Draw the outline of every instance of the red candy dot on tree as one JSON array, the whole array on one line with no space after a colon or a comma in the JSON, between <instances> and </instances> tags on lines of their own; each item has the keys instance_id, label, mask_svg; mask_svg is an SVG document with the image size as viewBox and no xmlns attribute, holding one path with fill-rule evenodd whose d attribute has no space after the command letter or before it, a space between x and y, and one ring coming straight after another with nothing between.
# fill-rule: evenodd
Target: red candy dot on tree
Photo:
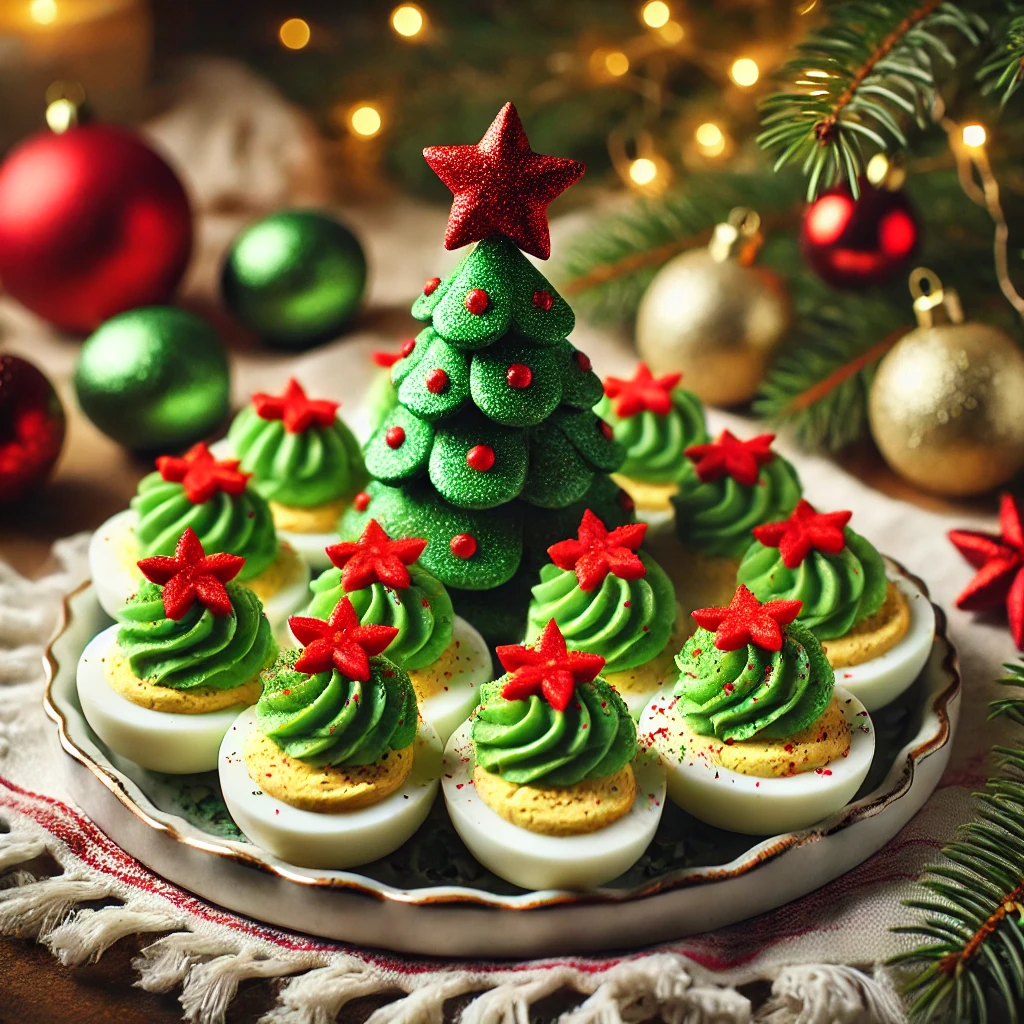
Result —
<instances>
[{"instance_id":1,"label":"red candy dot on tree","mask_svg":"<svg viewBox=\"0 0 1024 1024\"><path fill-rule=\"evenodd\" d=\"M619 490L618 501L621 508L625 511L630 512L635 509L635 502L629 494L624 490Z\"/></svg>"},{"instance_id":2,"label":"red candy dot on tree","mask_svg":"<svg viewBox=\"0 0 1024 1024\"><path fill-rule=\"evenodd\" d=\"M538 290L533 295L532 300L535 307L545 312L549 311L553 305L553 298L550 292L546 290Z\"/></svg>"},{"instance_id":3,"label":"red candy dot on tree","mask_svg":"<svg viewBox=\"0 0 1024 1024\"><path fill-rule=\"evenodd\" d=\"M409 356L413 351L415 349L416 343L415 339L411 338L403 342L400 348L400 355L404 358Z\"/></svg>"},{"instance_id":4,"label":"red candy dot on tree","mask_svg":"<svg viewBox=\"0 0 1024 1024\"><path fill-rule=\"evenodd\" d=\"M479 472L485 472L491 469L495 462L495 454L492 448L486 445L476 445L469 450L466 457L467 466Z\"/></svg>"},{"instance_id":5,"label":"red candy dot on tree","mask_svg":"<svg viewBox=\"0 0 1024 1024\"><path fill-rule=\"evenodd\" d=\"M465 299L465 307L472 315L481 315L486 311L489 305L489 296L485 289L475 288L467 292Z\"/></svg>"},{"instance_id":6,"label":"red candy dot on tree","mask_svg":"<svg viewBox=\"0 0 1024 1024\"><path fill-rule=\"evenodd\" d=\"M385 440L388 446L393 449L397 449L404 444L406 436L404 429L400 426L393 426L386 431Z\"/></svg>"},{"instance_id":7,"label":"red candy dot on tree","mask_svg":"<svg viewBox=\"0 0 1024 1024\"><path fill-rule=\"evenodd\" d=\"M605 439L611 441L613 438L613 431L610 425L606 421L598 419L598 428Z\"/></svg>"},{"instance_id":8,"label":"red candy dot on tree","mask_svg":"<svg viewBox=\"0 0 1024 1024\"><path fill-rule=\"evenodd\" d=\"M360 491L353 497L353 505L357 511L362 512L369 506L371 499L370 495L364 491Z\"/></svg>"},{"instance_id":9,"label":"red candy dot on tree","mask_svg":"<svg viewBox=\"0 0 1024 1024\"><path fill-rule=\"evenodd\" d=\"M439 394L444 392L448 388L449 382L449 377L445 370L441 368L434 368L427 372L425 376L425 384L428 391L433 394Z\"/></svg>"},{"instance_id":10,"label":"red candy dot on tree","mask_svg":"<svg viewBox=\"0 0 1024 1024\"><path fill-rule=\"evenodd\" d=\"M431 295L441 283L441 279L437 277L433 277L426 280L423 287L423 294L427 296Z\"/></svg>"},{"instance_id":11,"label":"red candy dot on tree","mask_svg":"<svg viewBox=\"0 0 1024 1024\"><path fill-rule=\"evenodd\" d=\"M467 559L471 557L476 553L477 547L477 540L470 534L462 533L452 537L450 543L450 549L455 556L462 559Z\"/></svg>"},{"instance_id":12,"label":"red candy dot on tree","mask_svg":"<svg viewBox=\"0 0 1024 1024\"><path fill-rule=\"evenodd\" d=\"M580 370L585 372L592 370L592 363L589 357L582 351L576 351L575 358L578 366Z\"/></svg>"},{"instance_id":13,"label":"red candy dot on tree","mask_svg":"<svg viewBox=\"0 0 1024 1024\"><path fill-rule=\"evenodd\" d=\"M507 375L507 381L509 386L514 389L525 389L532 383L532 371L529 366L521 363L514 363L508 368Z\"/></svg>"}]
</instances>

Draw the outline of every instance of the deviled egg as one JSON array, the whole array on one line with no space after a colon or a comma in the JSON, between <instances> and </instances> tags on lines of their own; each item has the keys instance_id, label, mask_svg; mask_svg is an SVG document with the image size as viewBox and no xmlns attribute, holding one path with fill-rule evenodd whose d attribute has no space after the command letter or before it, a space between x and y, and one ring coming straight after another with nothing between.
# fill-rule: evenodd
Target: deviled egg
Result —
<instances>
[{"instance_id":1,"label":"deviled egg","mask_svg":"<svg viewBox=\"0 0 1024 1024\"><path fill-rule=\"evenodd\" d=\"M93 731L112 751L150 770L178 774L214 770L221 740L236 718L240 708L255 703L261 691L260 672L277 656L278 648L258 598L251 590L232 581L243 567L244 558L226 554L206 555L196 533L187 527L176 546L174 558L154 557L139 562L144 579L134 596L120 609L121 623L99 633L87 646L78 664L77 687L82 710Z\"/></svg>"},{"instance_id":2,"label":"deviled egg","mask_svg":"<svg viewBox=\"0 0 1024 1024\"><path fill-rule=\"evenodd\" d=\"M475 857L495 874L528 889L587 889L602 885L628 869L644 853L660 822L665 792L665 774L655 757L637 756L636 727L618 693L598 675L604 665L601 656L569 650L554 620L548 623L535 647L505 646L496 649L507 675L484 686L479 707L449 740L444 757L443 793L454 827Z\"/></svg>"},{"instance_id":3,"label":"deviled egg","mask_svg":"<svg viewBox=\"0 0 1024 1024\"><path fill-rule=\"evenodd\" d=\"M257 705L240 713L221 744L218 768L224 802L237 825L250 840L292 865L343 870L386 856L405 842L422 824L437 793L442 747L436 732L418 717L413 686L406 672L380 654L398 632L393 626L361 626L350 600L342 598L327 621L293 616L290 627L306 648L284 652L263 675L264 691Z\"/></svg>"}]
</instances>

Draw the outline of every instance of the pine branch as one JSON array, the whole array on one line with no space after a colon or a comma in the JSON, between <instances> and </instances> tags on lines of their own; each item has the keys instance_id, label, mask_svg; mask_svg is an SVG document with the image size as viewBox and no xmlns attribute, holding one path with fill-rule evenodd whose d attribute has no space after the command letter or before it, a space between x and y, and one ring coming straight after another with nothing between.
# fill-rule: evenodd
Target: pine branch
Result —
<instances>
[{"instance_id":1,"label":"pine branch","mask_svg":"<svg viewBox=\"0 0 1024 1024\"><path fill-rule=\"evenodd\" d=\"M865 145L873 152L906 148L908 123L925 127L936 95L938 71L956 66L957 58L944 39L955 36L977 48L987 27L980 17L944 0L850 0L830 8L830 21L797 47L795 57L779 72L792 86L765 99L759 145L776 154L775 169L799 161L807 178L807 199L813 199L821 189L845 178L855 196L859 194L857 179L865 165Z\"/></svg>"},{"instance_id":2,"label":"pine branch","mask_svg":"<svg viewBox=\"0 0 1024 1024\"><path fill-rule=\"evenodd\" d=\"M982 65L977 76L983 95L1000 93L1000 105L1005 106L1024 81L1024 15L1017 15L1009 18L1008 22L994 35L1004 40L1003 45L995 50ZM1020 4L1010 4L1014 8L1019 8Z\"/></svg>"}]
</instances>

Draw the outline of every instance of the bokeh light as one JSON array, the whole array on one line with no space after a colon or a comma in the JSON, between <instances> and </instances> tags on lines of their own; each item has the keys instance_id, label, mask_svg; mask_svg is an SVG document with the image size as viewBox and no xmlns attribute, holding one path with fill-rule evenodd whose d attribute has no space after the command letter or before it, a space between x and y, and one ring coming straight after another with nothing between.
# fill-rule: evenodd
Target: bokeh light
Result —
<instances>
[{"instance_id":1,"label":"bokeh light","mask_svg":"<svg viewBox=\"0 0 1024 1024\"><path fill-rule=\"evenodd\" d=\"M648 0L641 9L641 19L647 27L658 29L666 25L670 19L671 13L669 5L661 0Z\"/></svg>"},{"instance_id":2,"label":"bokeh light","mask_svg":"<svg viewBox=\"0 0 1024 1024\"><path fill-rule=\"evenodd\" d=\"M612 51L607 54L604 59L605 70L611 75L615 77L620 77L624 75L628 72L630 65L629 59L626 54L620 51Z\"/></svg>"},{"instance_id":3,"label":"bokeh light","mask_svg":"<svg viewBox=\"0 0 1024 1024\"><path fill-rule=\"evenodd\" d=\"M52 24L56 19L59 14L57 0L32 0L29 6L29 12L32 19L39 24L44 25Z\"/></svg>"},{"instance_id":4,"label":"bokeh light","mask_svg":"<svg viewBox=\"0 0 1024 1024\"><path fill-rule=\"evenodd\" d=\"M629 168L629 175L631 180L637 185L644 186L651 184L657 176L658 172L658 167L654 160L644 157L640 157L632 161Z\"/></svg>"},{"instance_id":5,"label":"bokeh light","mask_svg":"<svg viewBox=\"0 0 1024 1024\"><path fill-rule=\"evenodd\" d=\"M352 109L349 120L352 129L357 135L367 138L374 136L379 132L382 126L382 121L380 113L373 105L364 104Z\"/></svg>"},{"instance_id":6,"label":"bokeh light","mask_svg":"<svg viewBox=\"0 0 1024 1024\"><path fill-rule=\"evenodd\" d=\"M294 50L301 50L309 43L311 35L309 24L301 18L290 18L282 23L279 30L279 37L281 42L286 48Z\"/></svg>"},{"instance_id":7,"label":"bokeh light","mask_svg":"<svg viewBox=\"0 0 1024 1024\"><path fill-rule=\"evenodd\" d=\"M754 85L758 80L760 74L758 65L753 59L744 57L735 60L730 69L730 74L734 82L741 87L749 87Z\"/></svg>"},{"instance_id":8,"label":"bokeh light","mask_svg":"<svg viewBox=\"0 0 1024 1024\"><path fill-rule=\"evenodd\" d=\"M711 121L702 124L696 129L694 138L702 154L709 157L716 157L724 153L726 142L724 134L719 126Z\"/></svg>"},{"instance_id":9,"label":"bokeh light","mask_svg":"<svg viewBox=\"0 0 1024 1024\"><path fill-rule=\"evenodd\" d=\"M979 148L985 145L987 138L987 133L985 128L980 124L975 123L966 125L962 128L962 139L964 144L971 148Z\"/></svg>"},{"instance_id":10,"label":"bokeh light","mask_svg":"<svg viewBox=\"0 0 1024 1024\"><path fill-rule=\"evenodd\" d=\"M425 14L421 8L414 4L403 4L393 9L390 20L393 30L399 35L406 38L414 38L423 32L426 22Z\"/></svg>"}]
</instances>

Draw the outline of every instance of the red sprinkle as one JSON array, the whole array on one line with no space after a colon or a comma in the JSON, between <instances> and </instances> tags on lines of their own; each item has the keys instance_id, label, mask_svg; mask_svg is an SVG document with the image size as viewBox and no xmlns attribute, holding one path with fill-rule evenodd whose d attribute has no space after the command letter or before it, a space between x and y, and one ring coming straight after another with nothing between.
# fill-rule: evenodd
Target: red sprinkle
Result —
<instances>
[{"instance_id":1,"label":"red sprinkle","mask_svg":"<svg viewBox=\"0 0 1024 1024\"><path fill-rule=\"evenodd\" d=\"M438 277L433 277L426 280L423 287L423 294L429 296L434 292L441 283L441 279Z\"/></svg>"},{"instance_id":2,"label":"red sprinkle","mask_svg":"<svg viewBox=\"0 0 1024 1024\"><path fill-rule=\"evenodd\" d=\"M433 394L440 394L447 390L449 383L449 377L446 371L441 368L435 368L428 371L425 376L425 384L428 391Z\"/></svg>"},{"instance_id":3,"label":"red sprinkle","mask_svg":"<svg viewBox=\"0 0 1024 1024\"><path fill-rule=\"evenodd\" d=\"M371 499L370 495L364 491L360 491L353 497L353 504L357 511L361 512L366 510L370 503Z\"/></svg>"},{"instance_id":4,"label":"red sprinkle","mask_svg":"<svg viewBox=\"0 0 1024 1024\"><path fill-rule=\"evenodd\" d=\"M283 695L290 695L291 691L291 689L290 688L286 688L281 691Z\"/></svg>"},{"instance_id":5,"label":"red sprinkle","mask_svg":"<svg viewBox=\"0 0 1024 1024\"><path fill-rule=\"evenodd\" d=\"M416 344L416 340L413 338L409 338L404 341L401 346L399 352L400 350L401 357L406 358L414 351Z\"/></svg>"},{"instance_id":6,"label":"red sprinkle","mask_svg":"<svg viewBox=\"0 0 1024 1024\"><path fill-rule=\"evenodd\" d=\"M473 315L481 315L489 308L489 296L485 289L475 288L467 292L464 300L466 309Z\"/></svg>"},{"instance_id":7,"label":"red sprinkle","mask_svg":"<svg viewBox=\"0 0 1024 1024\"><path fill-rule=\"evenodd\" d=\"M605 420L598 419L598 428L606 440L612 441L613 437L613 431L610 425Z\"/></svg>"},{"instance_id":8,"label":"red sprinkle","mask_svg":"<svg viewBox=\"0 0 1024 1024\"><path fill-rule=\"evenodd\" d=\"M496 457L493 449L487 445L476 445L469 450L466 456L466 462L469 467L479 472L486 472L494 466Z\"/></svg>"},{"instance_id":9,"label":"red sprinkle","mask_svg":"<svg viewBox=\"0 0 1024 1024\"><path fill-rule=\"evenodd\" d=\"M393 449L398 449L404 444L406 437L404 429L400 426L393 426L386 431L385 440L388 446Z\"/></svg>"},{"instance_id":10,"label":"red sprinkle","mask_svg":"<svg viewBox=\"0 0 1024 1024\"><path fill-rule=\"evenodd\" d=\"M733 694L735 687L731 682L726 682L723 687L724 692L727 694Z\"/></svg>"},{"instance_id":11,"label":"red sprinkle","mask_svg":"<svg viewBox=\"0 0 1024 1024\"><path fill-rule=\"evenodd\" d=\"M702 653L702 649L697 648L692 651L692 656L697 657L699 657Z\"/></svg>"},{"instance_id":12,"label":"red sprinkle","mask_svg":"<svg viewBox=\"0 0 1024 1024\"><path fill-rule=\"evenodd\" d=\"M635 509L635 502L629 494L624 490L620 490L618 497L618 501L621 508L625 511L630 512Z\"/></svg>"},{"instance_id":13,"label":"red sprinkle","mask_svg":"<svg viewBox=\"0 0 1024 1024\"><path fill-rule=\"evenodd\" d=\"M586 372L592 370L592 363L589 357L582 351L577 351L575 354L575 358L579 369Z\"/></svg>"},{"instance_id":14,"label":"red sprinkle","mask_svg":"<svg viewBox=\"0 0 1024 1024\"><path fill-rule=\"evenodd\" d=\"M477 547L477 541L471 534L461 533L452 537L449 545L452 553L458 558L467 559L471 557L476 553Z\"/></svg>"},{"instance_id":15,"label":"red sprinkle","mask_svg":"<svg viewBox=\"0 0 1024 1024\"><path fill-rule=\"evenodd\" d=\"M550 292L546 290L538 290L533 295L532 301L535 307L545 312L549 311L553 305L553 298Z\"/></svg>"},{"instance_id":16,"label":"red sprinkle","mask_svg":"<svg viewBox=\"0 0 1024 1024\"><path fill-rule=\"evenodd\" d=\"M507 372L507 381L510 388L517 389L525 389L532 383L532 371L529 366L521 363L514 363L509 368Z\"/></svg>"}]
</instances>

